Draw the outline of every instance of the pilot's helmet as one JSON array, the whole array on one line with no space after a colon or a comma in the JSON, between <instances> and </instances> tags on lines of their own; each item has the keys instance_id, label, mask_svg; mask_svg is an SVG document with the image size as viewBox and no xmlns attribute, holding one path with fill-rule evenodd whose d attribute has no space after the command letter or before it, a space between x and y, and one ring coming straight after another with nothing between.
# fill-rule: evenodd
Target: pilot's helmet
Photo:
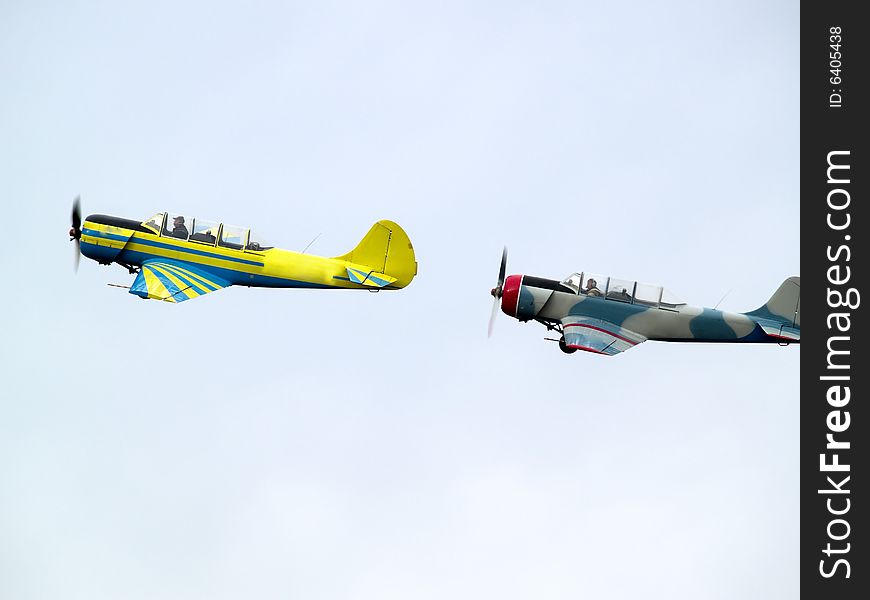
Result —
<instances>
[{"instance_id":1,"label":"pilot's helmet","mask_svg":"<svg viewBox=\"0 0 870 600\"><path fill-rule=\"evenodd\" d=\"M180 215L179 215L174 218L174 222L181 223L179 224L184 224L184 217Z\"/></svg>"},{"instance_id":2,"label":"pilot's helmet","mask_svg":"<svg viewBox=\"0 0 870 600\"><path fill-rule=\"evenodd\" d=\"M588 285L589 287L593 287L597 286L597 282L594 278L590 278L588 281Z\"/></svg>"}]
</instances>

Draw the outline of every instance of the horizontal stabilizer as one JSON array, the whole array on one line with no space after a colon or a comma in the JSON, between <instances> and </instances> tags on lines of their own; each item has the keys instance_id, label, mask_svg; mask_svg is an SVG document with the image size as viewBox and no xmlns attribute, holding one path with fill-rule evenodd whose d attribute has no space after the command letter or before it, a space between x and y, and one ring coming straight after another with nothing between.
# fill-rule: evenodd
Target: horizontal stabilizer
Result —
<instances>
[{"instance_id":1,"label":"horizontal stabilizer","mask_svg":"<svg viewBox=\"0 0 870 600\"><path fill-rule=\"evenodd\" d=\"M365 270L348 266L346 269L349 278L352 282L370 287L381 288L391 284L398 279L382 273L377 273L370 270Z\"/></svg>"},{"instance_id":2,"label":"horizontal stabilizer","mask_svg":"<svg viewBox=\"0 0 870 600\"><path fill-rule=\"evenodd\" d=\"M776 338L780 338L785 342L791 341L800 342L800 329L778 323L767 321L758 321L758 324L765 333L770 336Z\"/></svg>"}]
</instances>

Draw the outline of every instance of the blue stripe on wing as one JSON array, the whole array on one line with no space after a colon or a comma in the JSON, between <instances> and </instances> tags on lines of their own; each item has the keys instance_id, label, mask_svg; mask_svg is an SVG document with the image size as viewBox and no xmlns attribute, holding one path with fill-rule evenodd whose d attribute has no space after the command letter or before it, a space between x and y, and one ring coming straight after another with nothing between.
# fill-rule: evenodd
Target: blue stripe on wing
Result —
<instances>
[{"instance_id":1,"label":"blue stripe on wing","mask_svg":"<svg viewBox=\"0 0 870 600\"><path fill-rule=\"evenodd\" d=\"M172 302L181 302L193 297L197 297L230 285L227 281L202 268L179 261L163 259L151 259L144 262L130 290L131 293L141 297Z\"/></svg>"}]
</instances>

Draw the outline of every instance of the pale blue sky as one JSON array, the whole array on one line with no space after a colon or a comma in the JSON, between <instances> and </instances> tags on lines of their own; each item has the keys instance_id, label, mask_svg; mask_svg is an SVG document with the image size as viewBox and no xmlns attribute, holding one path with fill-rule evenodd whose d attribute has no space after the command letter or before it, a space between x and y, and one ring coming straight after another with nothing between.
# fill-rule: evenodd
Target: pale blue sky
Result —
<instances>
[{"instance_id":1,"label":"pale blue sky","mask_svg":"<svg viewBox=\"0 0 870 600\"><path fill-rule=\"evenodd\" d=\"M646 344L614 358L560 353L541 327L501 317L489 341L486 328L502 244L509 247L508 271L557 278L582 269L663 285L691 304L707 305L741 312L761 305L785 277L799 274L798 2L440 3L6 2L0 5L0 178L7 220L2 307L7 320L0 350L0 597L7 598L617 598L794 598L798 590L798 347ZM310 252L334 256L351 248L376 219L391 218L405 227L418 252L419 277L403 292L381 294L230 289L177 306L140 300L105 283L130 284L126 271L83 260L77 277L67 236L70 203L80 193L84 210L141 219L166 209L258 228L279 246L300 250L321 232Z\"/></svg>"}]
</instances>

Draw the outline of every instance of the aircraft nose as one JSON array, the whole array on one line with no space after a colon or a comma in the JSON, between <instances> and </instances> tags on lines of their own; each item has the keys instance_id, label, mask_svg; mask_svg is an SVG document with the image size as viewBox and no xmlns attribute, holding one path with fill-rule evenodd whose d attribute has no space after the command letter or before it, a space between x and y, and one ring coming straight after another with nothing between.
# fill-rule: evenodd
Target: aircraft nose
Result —
<instances>
[{"instance_id":1,"label":"aircraft nose","mask_svg":"<svg viewBox=\"0 0 870 600\"><path fill-rule=\"evenodd\" d=\"M501 300L501 308L504 313L512 317L516 317L520 289L523 275L511 275L506 278L503 287L503 292Z\"/></svg>"}]
</instances>

